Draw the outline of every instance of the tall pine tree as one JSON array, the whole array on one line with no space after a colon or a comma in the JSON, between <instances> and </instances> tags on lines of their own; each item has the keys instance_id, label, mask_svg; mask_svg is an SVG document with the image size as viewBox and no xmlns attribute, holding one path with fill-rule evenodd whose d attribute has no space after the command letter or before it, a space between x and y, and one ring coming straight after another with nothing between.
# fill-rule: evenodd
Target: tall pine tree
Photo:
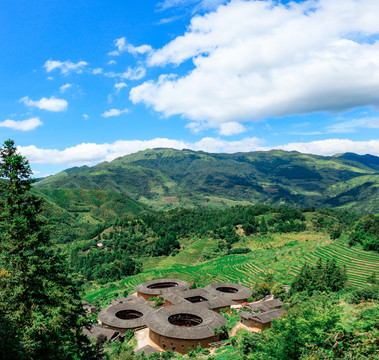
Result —
<instances>
[{"instance_id":1,"label":"tall pine tree","mask_svg":"<svg viewBox=\"0 0 379 360\"><path fill-rule=\"evenodd\" d=\"M0 151L0 313L2 322L9 324L6 329L2 328L0 334L4 349L2 355L4 359L19 359L91 359L94 355L88 340L82 333L82 326L85 321L77 287L70 275L62 257L53 252L48 230L41 216L42 201L30 192L33 181L31 177L32 172L27 160L18 153L13 140L7 140ZM10 344L11 339L11 349L5 347L4 343Z\"/></svg>"}]
</instances>

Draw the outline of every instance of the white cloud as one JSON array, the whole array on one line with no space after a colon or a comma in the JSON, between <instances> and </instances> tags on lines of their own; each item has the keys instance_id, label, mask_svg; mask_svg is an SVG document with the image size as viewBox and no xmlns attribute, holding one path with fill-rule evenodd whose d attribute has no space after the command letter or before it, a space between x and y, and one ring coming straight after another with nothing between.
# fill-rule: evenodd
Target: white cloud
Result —
<instances>
[{"instance_id":1,"label":"white cloud","mask_svg":"<svg viewBox=\"0 0 379 360\"><path fill-rule=\"evenodd\" d=\"M142 102L167 116L182 114L193 122L205 122L211 127L217 127L224 123L323 111L338 112L361 106L377 106L379 101L379 22L376 15L379 11L379 2L375 0L311 0L300 3L292 2L286 5L271 1L245 1L235 0L206 15L193 17L186 33L159 49L150 53L148 60L150 66L180 65L188 60L193 60L194 70L184 75L162 75L158 81L148 81L131 89L130 98L134 103Z\"/></svg>"},{"instance_id":2,"label":"white cloud","mask_svg":"<svg viewBox=\"0 0 379 360\"><path fill-rule=\"evenodd\" d=\"M39 126L43 125L39 118L31 118L27 120L17 121L8 119L4 121L0 122L0 127L4 127L9 128L14 130L29 131L34 129Z\"/></svg>"},{"instance_id":3,"label":"white cloud","mask_svg":"<svg viewBox=\"0 0 379 360\"><path fill-rule=\"evenodd\" d=\"M365 123L364 127L369 128L379 128L379 118L376 118L372 119L367 119L369 120Z\"/></svg>"},{"instance_id":4,"label":"white cloud","mask_svg":"<svg viewBox=\"0 0 379 360\"><path fill-rule=\"evenodd\" d=\"M125 114L129 112L129 110L127 109L122 110L116 109L111 109L109 110L104 112L101 116L106 118L111 117L115 117L125 113Z\"/></svg>"},{"instance_id":5,"label":"white cloud","mask_svg":"<svg viewBox=\"0 0 379 360\"><path fill-rule=\"evenodd\" d=\"M28 96L27 96L20 99L20 102L24 103L25 105L49 111L58 112L64 111L67 109L68 103L66 100L62 99L56 98L53 96L49 98L44 97L37 101L30 100Z\"/></svg>"},{"instance_id":6,"label":"white cloud","mask_svg":"<svg viewBox=\"0 0 379 360\"><path fill-rule=\"evenodd\" d=\"M114 85L114 89L112 93L108 95L108 103L112 103L114 94L115 95L119 95L122 88L128 87L126 86L128 85L124 82L119 82L121 83L117 83Z\"/></svg>"},{"instance_id":7,"label":"white cloud","mask_svg":"<svg viewBox=\"0 0 379 360\"><path fill-rule=\"evenodd\" d=\"M99 74L100 74L104 71L103 70L102 68L94 68L96 69L92 69L92 74L96 74L94 75Z\"/></svg>"},{"instance_id":8,"label":"white cloud","mask_svg":"<svg viewBox=\"0 0 379 360\"><path fill-rule=\"evenodd\" d=\"M379 155L379 140L361 141L354 141L343 139L332 139L317 141L306 143L294 143L273 147L262 146L263 140L253 137L248 137L238 141L230 141L207 137L193 143L180 140L161 138L157 138L150 140L119 140L113 143L96 144L94 143L83 143L63 150L51 149L42 149L32 145L18 148L22 154L28 158L32 163L63 164L68 166L75 165L89 165L104 161L111 161L118 157L136 152L142 150L156 148L191 149L196 151L200 150L208 152L219 153L228 153L271 150L272 149L281 149L289 151L297 151L322 155L332 155L337 153L352 152L360 154L368 154Z\"/></svg>"},{"instance_id":9,"label":"white cloud","mask_svg":"<svg viewBox=\"0 0 379 360\"><path fill-rule=\"evenodd\" d=\"M153 50L152 49L150 45L146 45L146 44L139 46L134 46L131 44L127 42L125 37L120 38L115 40L115 45L117 49L107 54L113 56L117 56L124 52L127 52L135 56L144 54L149 53Z\"/></svg>"},{"instance_id":10,"label":"white cloud","mask_svg":"<svg viewBox=\"0 0 379 360\"><path fill-rule=\"evenodd\" d=\"M63 85L59 88L61 93L63 93L68 89L73 86L71 85L73 84L67 83Z\"/></svg>"},{"instance_id":11,"label":"white cloud","mask_svg":"<svg viewBox=\"0 0 379 360\"><path fill-rule=\"evenodd\" d=\"M120 93L121 89L127 87L127 84L124 82L119 82L121 83L116 83L114 86L115 90L115 94L118 95Z\"/></svg>"},{"instance_id":12,"label":"white cloud","mask_svg":"<svg viewBox=\"0 0 379 360\"><path fill-rule=\"evenodd\" d=\"M176 7L188 7L192 6L193 8L193 12L196 12L200 10L207 11L211 11L215 9L220 5L225 3L229 1L227 0L164 0L157 4L158 9L161 10L165 10L170 9Z\"/></svg>"},{"instance_id":13,"label":"white cloud","mask_svg":"<svg viewBox=\"0 0 379 360\"><path fill-rule=\"evenodd\" d=\"M379 140L359 141L354 141L347 139L328 139L326 140L322 140L305 143L292 143L276 147L276 149L281 149L291 151L295 150L303 153L307 153L323 155L332 155L340 153L351 152L359 154L370 154L374 155L379 156Z\"/></svg>"},{"instance_id":14,"label":"white cloud","mask_svg":"<svg viewBox=\"0 0 379 360\"><path fill-rule=\"evenodd\" d=\"M146 72L145 68L141 66L139 66L135 68L129 67L127 69L124 73L120 73L110 72L105 73L106 76L111 78L118 77L122 79L129 80L137 80L141 79L145 76Z\"/></svg>"},{"instance_id":15,"label":"white cloud","mask_svg":"<svg viewBox=\"0 0 379 360\"><path fill-rule=\"evenodd\" d=\"M356 132L357 127L358 128L379 128L379 118L364 118L360 119L355 119L347 121L345 121L333 124L327 127L326 130L327 133L349 133Z\"/></svg>"},{"instance_id":16,"label":"white cloud","mask_svg":"<svg viewBox=\"0 0 379 360\"><path fill-rule=\"evenodd\" d=\"M48 72L58 69L60 70L61 74L67 75L71 72L81 73L82 72L84 67L88 65L88 63L84 61L79 61L78 63L74 63L69 60L65 61L47 60L43 66L46 70Z\"/></svg>"},{"instance_id":17,"label":"white cloud","mask_svg":"<svg viewBox=\"0 0 379 360\"><path fill-rule=\"evenodd\" d=\"M89 119L89 115L88 115L84 113L83 115L82 113L82 117L86 120Z\"/></svg>"},{"instance_id":18,"label":"white cloud","mask_svg":"<svg viewBox=\"0 0 379 360\"><path fill-rule=\"evenodd\" d=\"M241 124L237 122L228 122L226 123L222 123L220 127L220 132L219 130L220 135L225 135L227 136L241 133L246 131L246 128Z\"/></svg>"},{"instance_id":19,"label":"white cloud","mask_svg":"<svg viewBox=\"0 0 379 360\"><path fill-rule=\"evenodd\" d=\"M110 62L109 60L107 64L110 65L116 64L118 63L114 60L110 60Z\"/></svg>"}]
</instances>

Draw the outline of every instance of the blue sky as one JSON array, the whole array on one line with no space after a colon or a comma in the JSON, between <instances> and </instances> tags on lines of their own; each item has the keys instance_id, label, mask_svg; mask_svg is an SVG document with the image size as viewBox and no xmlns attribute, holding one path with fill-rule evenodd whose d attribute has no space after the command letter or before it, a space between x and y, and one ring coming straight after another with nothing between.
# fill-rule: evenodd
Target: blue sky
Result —
<instances>
[{"instance_id":1,"label":"blue sky","mask_svg":"<svg viewBox=\"0 0 379 360\"><path fill-rule=\"evenodd\" d=\"M278 148L327 155L349 151L379 155L379 23L376 16L379 12L379 2L375 0L249 1L198 0L126 1L47 1L5 0L0 2L0 140L14 139L21 152L28 157L37 176L51 174L71 166L90 165L143 149L157 147L188 148L213 152L229 152L263 150Z\"/></svg>"}]
</instances>

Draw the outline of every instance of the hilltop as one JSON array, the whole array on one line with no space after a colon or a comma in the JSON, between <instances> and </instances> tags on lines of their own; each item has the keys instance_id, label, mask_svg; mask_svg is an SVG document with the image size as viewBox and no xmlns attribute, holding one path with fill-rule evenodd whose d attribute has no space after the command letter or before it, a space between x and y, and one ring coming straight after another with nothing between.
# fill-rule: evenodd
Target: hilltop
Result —
<instances>
[{"instance_id":1,"label":"hilltop","mask_svg":"<svg viewBox=\"0 0 379 360\"><path fill-rule=\"evenodd\" d=\"M91 191L102 191L127 197L131 200L136 201L161 210L177 207L198 207L225 208L232 205L263 203L276 206L286 204L296 206L306 206L344 208L366 213L379 213L379 205L376 200L379 195L379 157L371 155L360 155L348 153L331 156L322 156L277 150L229 154L213 154L200 151L165 149L154 149L142 151L91 167L84 166L71 168L38 182L35 186L46 194L47 189L85 189Z\"/></svg>"}]
</instances>

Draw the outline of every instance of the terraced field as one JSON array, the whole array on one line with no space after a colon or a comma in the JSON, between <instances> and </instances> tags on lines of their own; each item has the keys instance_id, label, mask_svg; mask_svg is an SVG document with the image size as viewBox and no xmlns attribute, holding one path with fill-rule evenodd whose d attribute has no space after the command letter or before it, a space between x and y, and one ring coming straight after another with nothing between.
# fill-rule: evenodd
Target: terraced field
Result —
<instances>
[{"instance_id":1,"label":"terraced field","mask_svg":"<svg viewBox=\"0 0 379 360\"><path fill-rule=\"evenodd\" d=\"M379 255L363 251L353 248L351 248L340 242L335 242L322 247L317 248L316 250L304 255L304 259L303 263L307 262L314 265L319 258L325 260L335 258L339 266L347 266L348 283L352 286L361 287L365 285L365 282L368 276L375 272L378 277L379 275ZM296 265L291 268L290 272L296 275L300 270L301 265Z\"/></svg>"},{"instance_id":2,"label":"terraced field","mask_svg":"<svg viewBox=\"0 0 379 360\"><path fill-rule=\"evenodd\" d=\"M161 268L159 269L146 271L135 276L128 277L113 287L106 289L101 289L90 294L87 299L91 301L95 299L111 292L116 292L127 288L132 290L137 285L143 282L154 278L169 277L179 278L191 283L195 282L199 285L204 285L210 282L237 282L247 286L252 287L255 282L260 281L264 276L264 269L256 265L252 255L248 254L244 255L232 255L209 261L196 264L190 266L180 265L165 269Z\"/></svg>"},{"instance_id":3,"label":"terraced field","mask_svg":"<svg viewBox=\"0 0 379 360\"><path fill-rule=\"evenodd\" d=\"M91 301L97 300L105 302L122 294L124 290L134 291L135 286L148 280L165 277L179 278L190 283L195 283L199 286L214 282L224 281L229 282L236 282L252 288L256 282L262 281L267 271L273 271L276 280L289 285L304 263L315 264L319 258L325 260L335 258L340 266L346 265L349 284L354 287L361 287L365 285L367 277L374 272L379 278L379 255L351 248L341 242L331 242L327 236L301 233L291 235L286 233L282 239L273 238L271 243L259 243L260 248L256 249L251 253L225 256L207 261L202 261L203 253L211 244L209 239L197 239L183 249L180 253L173 257L149 258L144 264L144 271L137 275L129 277L117 283L113 283L97 289L92 288L87 293L86 300ZM252 244L245 243L242 245L252 247Z\"/></svg>"}]
</instances>

